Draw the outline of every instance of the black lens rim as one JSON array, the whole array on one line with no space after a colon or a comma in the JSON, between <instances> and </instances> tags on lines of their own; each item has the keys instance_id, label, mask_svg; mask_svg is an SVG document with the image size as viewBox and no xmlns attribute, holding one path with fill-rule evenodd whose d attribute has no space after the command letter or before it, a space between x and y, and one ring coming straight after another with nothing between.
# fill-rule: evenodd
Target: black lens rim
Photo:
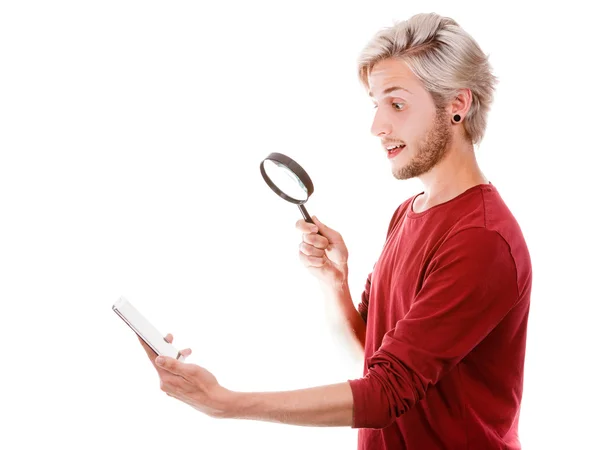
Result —
<instances>
[{"instance_id":1,"label":"black lens rim","mask_svg":"<svg viewBox=\"0 0 600 450\"><path fill-rule=\"evenodd\" d=\"M260 164L260 170L264 180L277 195L289 202L294 204L301 205L305 203L314 191L314 187L312 181L306 171L295 161L291 158L281 153L273 152L266 157ZM279 189L268 176L264 168L264 163L268 160L276 162L285 166L298 177L301 182L303 183L307 190L307 196L306 200L299 200L289 196Z\"/></svg>"}]
</instances>

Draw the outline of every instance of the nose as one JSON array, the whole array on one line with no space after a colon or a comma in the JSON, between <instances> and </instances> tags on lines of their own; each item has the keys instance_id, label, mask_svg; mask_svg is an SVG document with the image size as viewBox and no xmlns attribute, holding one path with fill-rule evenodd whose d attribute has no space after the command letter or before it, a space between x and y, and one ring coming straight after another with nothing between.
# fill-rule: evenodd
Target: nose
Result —
<instances>
[{"instance_id":1,"label":"nose","mask_svg":"<svg viewBox=\"0 0 600 450\"><path fill-rule=\"evenodd\" d=\"M390 135L392 131L392 126L390 122L382 112L379 108L376 113L372 123L371 132L374 136L379 137Z\"/></svg>"}]
</instances>

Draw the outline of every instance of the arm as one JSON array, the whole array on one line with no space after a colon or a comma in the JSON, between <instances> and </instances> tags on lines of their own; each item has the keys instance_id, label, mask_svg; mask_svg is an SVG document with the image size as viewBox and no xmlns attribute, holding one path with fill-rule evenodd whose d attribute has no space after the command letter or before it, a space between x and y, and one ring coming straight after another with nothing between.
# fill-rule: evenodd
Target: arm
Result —
<instances>
[{"instance_id":1,"label":"arm","mask_svg":"<svg viewBox=\"0 0 600 450\"><path fill-rule=\"evenodd\" d=\"M353 398L349 383L342 383L284 392L242 393L230 392L224 417L229 418L256 420L303 426L322 427L330 427L351 426L353 419Z\"/></svg>"},{"instance_id":2,"label":"arm","mask_svg":"<svg viewBox=\"0 0 600 450\"><path fill-rule=\"evenodd\" d=\"M303 220L297 222L296 227L303 232L302 243L300 244L299 255L300 259L312 274L316 276L319 281L321 288L328 300L327 305L332 305L338 312L345 329L351 332L353 339L363 353L364 349L365 335L365 323L352 301L348 284L348 250L340 233L328 227L313 216L314 223L310 224Z\"/></svg>"},{"instance_id":3,"label":"arm","mask_svg":"<svg viewBox=\"0 0 600 450\"><path fill-rule=\"evenodd\" d=\"M229 390L220 385L214 375L204 368L194 364L185 363L169 357L158 357L140 338L139 340L159 375L161 390L168 395L177 399L214 418L223 418L256 420L303 426L330 427L351 426L353 422L353 395L348 382L291 391L275 392L237 392ZM346 283L346 288L330 291L348 315L353 327L362 327L362 337L364 343L364 322L352 304ZM181 352L188 357L192 350L186 349ZM173 336L167 335L166 341L173 343Z\"/></svg>"},{"instance_id":4,"label":"arm","mask_svg":"<svg viewBox=\"0 0 600 450\"><path fill-rule=\"evenodd\" d=\"M344 249L341 253L343 257L338 262L339 271L333 282L325 282L321 279L321 286L326 295L336 306L347 328L351 333L355 341L359 347L363 356L364 354L366 327L371 286L371 282L372 272L368 275L358 308L355 307L351 297L347 281L348 279L347 250L340 235L323 224L315 218L321 233L333 242L339 244L341 243ZM410 199L397 208L392 217L388 226L386 239L388 238L399 217L406 209L410 203Z\"/></svg>"},{"instance_id":5,"label":"arm","mask_svg":"<svg viewBox=\"0 0 600 450\"><path fill-rule=\"evenodd\" d=\"M167 357L159 357L140 339L141 343L159 375L161 390L171 396L214 418L223 418L256 420L304 426L327 427L351 426L353 422L353 396L348 382L284 392L267 392L251 393L230 391L221 386L214 375L202 367ZM187 348L184 352L189 355L192 351Z\"/></svg>"},{"instance_id":6,"label":"arm","mask_svg":"<svg viewBox=\"0 0 600 450\"><path fill-rule=\"evenodd\" d=\"M340 316L346 327L351 333L355 341L358 345L361 351L364 352L366 328L366 323L361 313L355 308L350 292L346 276L344 280L333 285L322 283L322 289L326 296L332 301L336 308L340 312ZM364 299L365 294L362 295Z\"/></svg>"},{"instance_id":7,"label":"arm","mask_svg":"<svg viewBox=\"0 0 600 450\"><path fill-rule=\"evenodd\" d=\"M355 417L353 428L381 428L386 426L425 397L428 388L434 385L487 336L519 301L515 263L507 243L496 232L479 228L464 230L449 238L440 248L428 266L423 284L406 316L384 336L381 347L367 362L368 372L364 378L349 381L353 392Z\"/></svg>"}]
</instances>

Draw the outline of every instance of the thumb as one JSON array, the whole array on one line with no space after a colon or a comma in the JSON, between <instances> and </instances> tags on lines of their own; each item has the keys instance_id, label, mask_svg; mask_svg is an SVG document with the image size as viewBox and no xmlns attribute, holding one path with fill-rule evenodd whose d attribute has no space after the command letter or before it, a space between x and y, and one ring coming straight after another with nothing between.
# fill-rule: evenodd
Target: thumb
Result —
<instances>
[{"instance_id":1,"label":"thumb","mask_svg":"<svg viewBox=\"0 0 600 450\"><path fill-rule=\"evenodd\" d=\"M335 239L339 236L339 233L338 233L327 226L320 221L316 216L312 216L312 218L315 224L319 229L320 233L325 237L330 240Z\"/></svg>"},{"instance_id":2,"label":"thumb","mask_svg":"<svg viewBox=\"0 0 600 450\"><path fill-rule=\"evenodd\" d=\"M182 376L185 376L187 372L186 364L179 361L173 358L164 356L159 356L154 360L157 366L171 373Z\"/></svg>"}]
</instances>

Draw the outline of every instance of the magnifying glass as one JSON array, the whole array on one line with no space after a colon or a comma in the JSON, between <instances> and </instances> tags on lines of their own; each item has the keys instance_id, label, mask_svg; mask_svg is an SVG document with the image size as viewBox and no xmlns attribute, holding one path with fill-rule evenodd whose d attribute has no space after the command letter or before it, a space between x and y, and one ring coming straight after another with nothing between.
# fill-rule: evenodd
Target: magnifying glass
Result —
<instances>
[{"instance_id":1,"label":"magnifying glass","mask_svg":"<svg viewBox=\"0 0 600 450\"><path fill-rule=\"evenodd\" d=\"M265 181L276 194L285 200L298 206L305 221L314 224L304 205L314 190L313 184L310 178L306 172L299 164L289 157L280 153L271 153L268 157L263 160L260 165L260 171Z\"/></svg>"}]
</instances>

